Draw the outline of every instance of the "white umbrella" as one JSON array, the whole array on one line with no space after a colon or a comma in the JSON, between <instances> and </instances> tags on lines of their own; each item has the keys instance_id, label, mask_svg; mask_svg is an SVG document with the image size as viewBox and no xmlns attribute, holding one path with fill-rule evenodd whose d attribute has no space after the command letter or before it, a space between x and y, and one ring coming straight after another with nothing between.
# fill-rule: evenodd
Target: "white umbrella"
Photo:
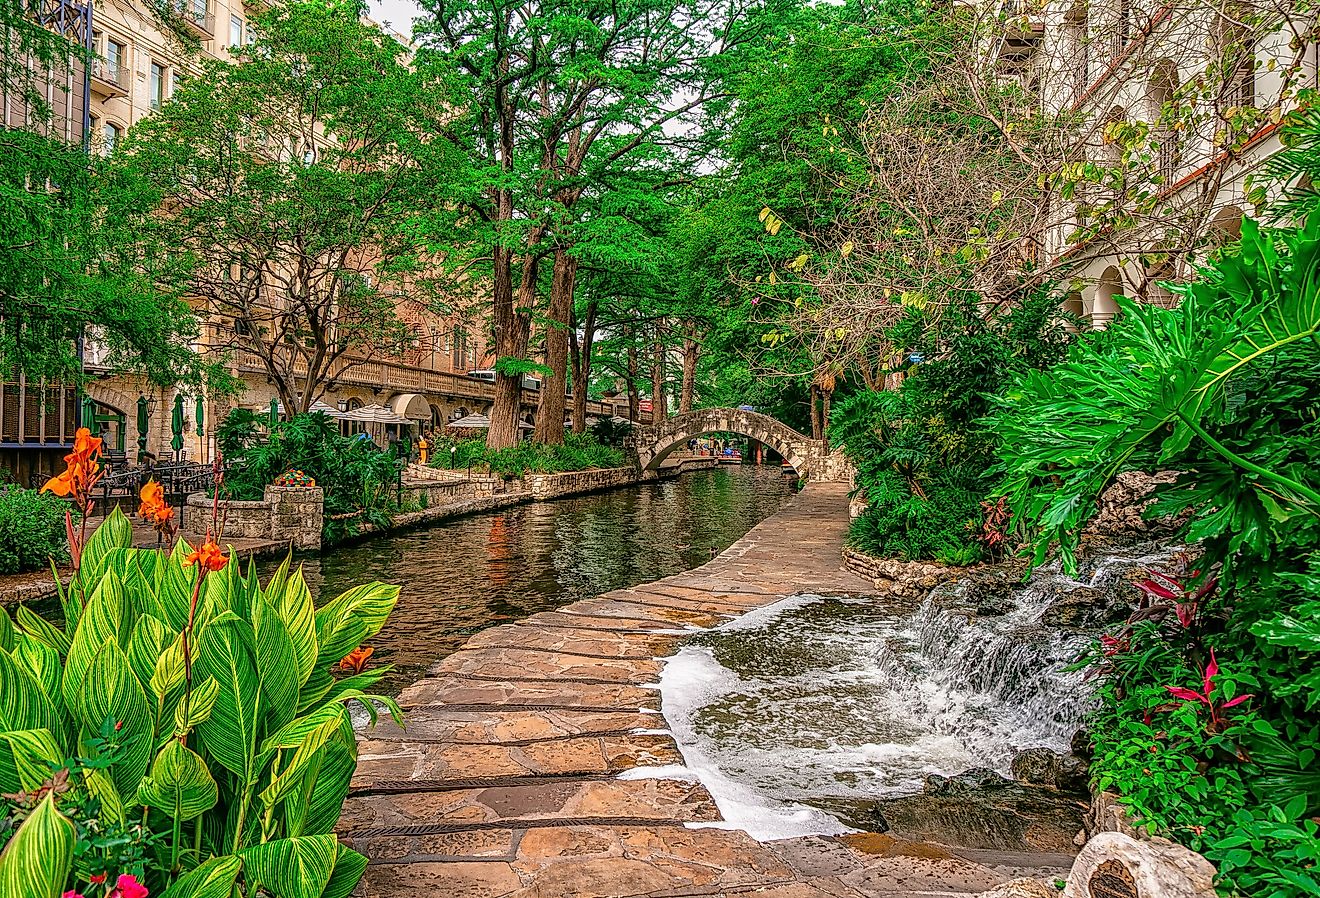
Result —
<instances>
[{"instance_id":1,"label":"white umbrella","mask_svg":"<svg viewBox=\"0 0 1320 898\"><path fill-rule=\"evenodd\" d=\"M343 413L341 417L345 420L379 424L406 425L412 423L409 419L400 416L389 409L377 404L373 404Z\"/></svg>"},{"instance_id":2,"label":"white umbrella","mask_svg":"<svg viewBox=\"0 0 1320 898\"><path fill-rule=\"evenodd\" d=\"M471 414L444 425L449 428L462 429L490 429L490 420L487 415L479 414ZM518 425L521 430L535 430L534 426L520 421Z\"/></svg>"}]
</instances>

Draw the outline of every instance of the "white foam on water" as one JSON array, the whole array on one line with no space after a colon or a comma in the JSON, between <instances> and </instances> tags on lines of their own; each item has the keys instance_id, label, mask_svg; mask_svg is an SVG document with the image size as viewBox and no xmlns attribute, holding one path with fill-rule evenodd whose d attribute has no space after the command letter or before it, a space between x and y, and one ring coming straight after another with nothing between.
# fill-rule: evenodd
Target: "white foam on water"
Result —
<instances>
[{"instance_id":1,"label":"white foam on water","mask_svg":"<svg viewBox=\"0 0 1320 898\"><path fill-rule=\"evenodd\" d=\"M738 676L717 662L709 648L702 646L686 646L666 661L661 678L664 711L685 762L684 770L697 779L712 795L724 821L716 823L687 824L692 828L718 828L743 830L756 839L765 841L815 834L831 835L854 831L825 812L803 805L776 800L753 786L728 776L708 752L694 725L697 713L711 701L736 689L739 681ZM754 616L754 622L768 622L780 614L818 599L795 597L752 612L716 628L726 632L749 628L745 618Z\"/></svg>"}]
</instances>

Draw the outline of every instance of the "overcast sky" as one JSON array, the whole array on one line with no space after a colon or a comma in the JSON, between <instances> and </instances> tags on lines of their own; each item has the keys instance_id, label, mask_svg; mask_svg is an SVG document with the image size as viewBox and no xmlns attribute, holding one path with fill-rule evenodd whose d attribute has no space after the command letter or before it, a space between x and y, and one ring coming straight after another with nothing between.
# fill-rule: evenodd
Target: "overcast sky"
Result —
<instances>
[{"instance_id":1,"label":"overcast sky","mask_svg":"<svg viewBox=\"0 0 1320 898\"><path fill-rule=\"evenodd\" d=\"M379 22L388 24L393 30L411 38L413 21L420 11L419 7L414 0L369 0L372 18Z\"/></svg>"}]
</instances>

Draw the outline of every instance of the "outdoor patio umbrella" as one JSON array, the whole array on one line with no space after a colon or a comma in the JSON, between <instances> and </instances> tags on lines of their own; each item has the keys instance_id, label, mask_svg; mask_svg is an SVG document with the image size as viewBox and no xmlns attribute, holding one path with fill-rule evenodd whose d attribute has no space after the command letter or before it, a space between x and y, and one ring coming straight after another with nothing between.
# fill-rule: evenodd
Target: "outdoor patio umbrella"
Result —
<instances>
[{"instance_id":1,"label":"outdoor patio umbrella","mask_svg":"<svg viewBox=\"0 0 1320 898\"><path fill-rule=\"evenodd\" d=\"M411 424L411 420L397 414L385 407L377 404L373 404L343 413L339 416L345 420L356 421L365 423L403 425Z\"/></svg>"},{"instance_id":2,"label":"outdoor patio umbrella","mask_svg":"<svg viewBox=\"0 0 1320 898\"><path fill-rule=\"evenodd\" d=\"M448 423L446 427L455 429L466 430L484 430L489 428L490 424L490 420L488 416L481 414L471 414Z\"/></svg>"},{"instance_id":3,"label":"outdoor patio umbrella","mask_svg":"<svg viewBox=\"0 0 1320 898\"><path fill-rule=\"evenodd\" d=\"M184 402L182 394L176 394L175 398L171 424L172 432L171 446L177 455L182 450L183 446Z\"/></svg>"}]
</instances>

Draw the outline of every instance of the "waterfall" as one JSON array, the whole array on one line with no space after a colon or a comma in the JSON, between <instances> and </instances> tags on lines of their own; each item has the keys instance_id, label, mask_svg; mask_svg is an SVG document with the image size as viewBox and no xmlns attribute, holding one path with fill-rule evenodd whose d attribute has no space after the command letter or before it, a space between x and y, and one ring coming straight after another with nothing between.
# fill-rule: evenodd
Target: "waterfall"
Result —
<instances>
[{"instance_id":1,"label":"waterfall","mask_svg":"<svg viewBox=\"0 0 1320 898\"><path fill-rule=\"evenodd\" d=\"M1068 670L1094 633L1043 625L1041 617L1060 597L1084 604L1092 598L1128 600L1132 573L1168 561L1174 551L1135 551L1098 557L1074 578L1053 567L1040 568L1024 583L999 581L1002 602L984 608L985 581L970 577L936 589L915 607L886 598L797 596L736 619L696 639L669 662L661 681L665 711L689 765L725 807L736 790L740 819L779 814L773 836L828 831L815 810L918 792L928 774L954 775L973 767L990 767L1007 775L1014 754L1032 746L1064 751L1091 704L1084 672Z\"/></svg>"}]
</instances>

